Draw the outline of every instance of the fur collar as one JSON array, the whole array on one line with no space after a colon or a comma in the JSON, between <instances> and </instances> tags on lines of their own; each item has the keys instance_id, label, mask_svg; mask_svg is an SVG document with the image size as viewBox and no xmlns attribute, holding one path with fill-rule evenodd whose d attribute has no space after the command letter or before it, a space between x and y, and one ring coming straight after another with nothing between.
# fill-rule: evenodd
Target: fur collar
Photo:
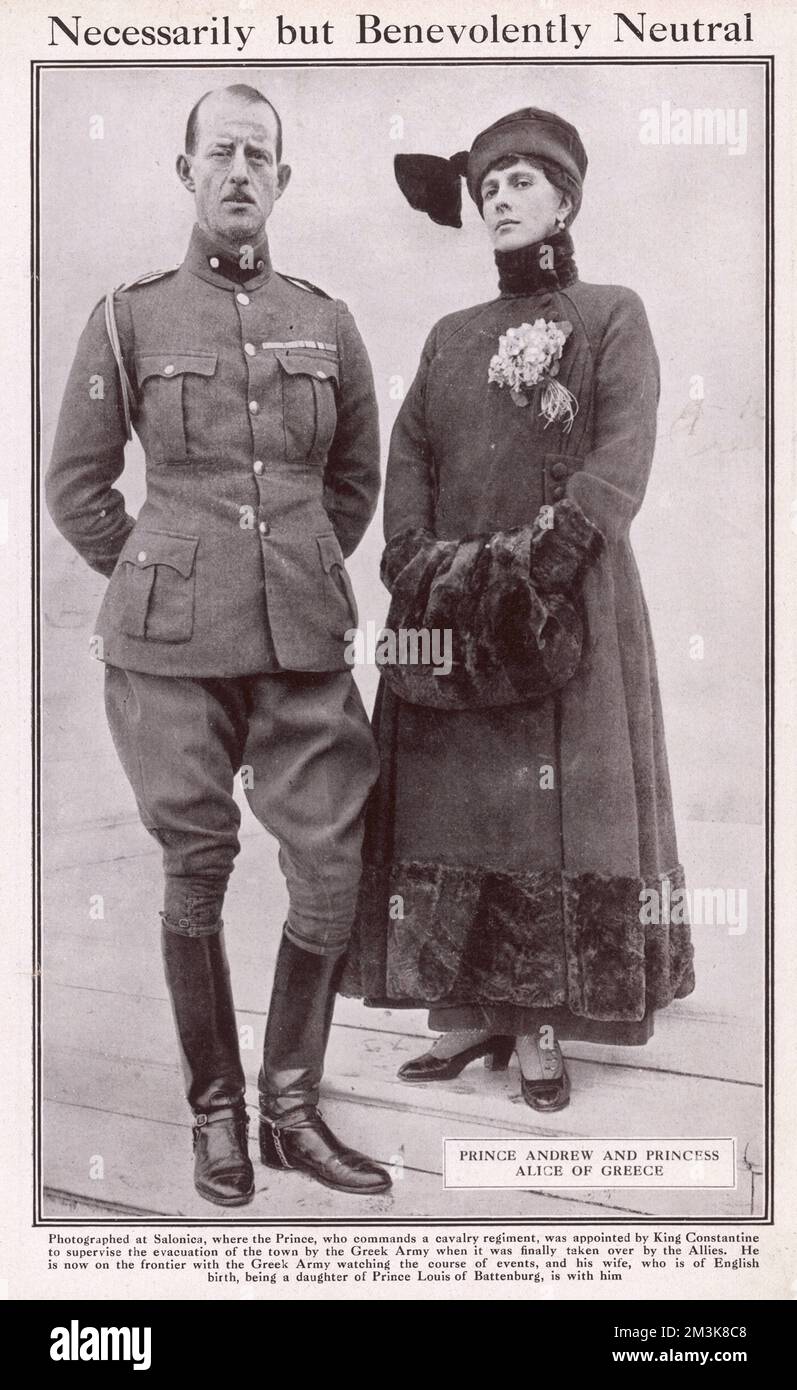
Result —
<instances>
[{"instance_id":1,"label":"fur collar","mask_svg":"<svg viewBox=\"0 0 797 1390\"><path fill-rule=\"evenodd\" d=\"M566 228L538 242L508 251L495 251L495 259L499 274L499 290L503 297L527 296L544 289L565 288L578 278L578 272L573 257L573 243L569 232ZM553 266L549 264L553 252Z\"/></svg>"}]
</instances>

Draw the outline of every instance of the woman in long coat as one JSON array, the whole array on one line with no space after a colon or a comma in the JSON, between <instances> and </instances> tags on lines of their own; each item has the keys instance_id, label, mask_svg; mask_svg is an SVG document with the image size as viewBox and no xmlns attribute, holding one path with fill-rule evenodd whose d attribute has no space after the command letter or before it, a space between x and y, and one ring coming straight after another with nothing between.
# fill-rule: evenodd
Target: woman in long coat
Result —
<instances>
[{"instance_id":1,"label":"woman in long coat","mask_svg":"<svg viewBox=\"0 0 797 1390\"><path fill-rule=\"evenodd\" d=\"M411 203L441 223L459 226L461 174L492 238L499 275L499 297L443 318L431 331L393 431L386 481L382 575L393 595L387 631L439 629L453 641L453 666L448 676L386 649L375 716L383 772L370 806L358 920L341 989L377 1007L429 1007L429 1027L441 1035L430 1051L401 1068L404 1080L423 1081L452 1076L479 1055L498 1068L517 1050L525 1100L536 1109L557 1110L569 1102L569 1080L557 1038L641 1045L651 1036L655 1011L693 990L692 950L676 843L653 644L628 530L645 493L655 443L659 366L643 304L634 290L579 281L568 227L578 211L587 158L576 129L553 114L531 108L507 116L477 137L469 153L446 161L428 156L398 156L396 178Z\"/></svg>"}]
</instances>

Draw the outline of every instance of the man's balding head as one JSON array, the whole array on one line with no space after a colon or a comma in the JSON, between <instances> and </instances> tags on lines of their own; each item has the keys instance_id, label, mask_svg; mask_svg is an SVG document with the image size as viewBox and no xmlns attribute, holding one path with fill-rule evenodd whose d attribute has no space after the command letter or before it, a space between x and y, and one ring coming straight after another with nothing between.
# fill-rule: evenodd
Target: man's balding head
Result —
<instances>
[{"instance_id":1,"label":"man's balding head","mask_svg":"<svg viewBox=\"0 0 797 1390\"><path fill-rule=\"evenodd\" d=\"M236 251L259 240L275 203L287 186L291 170L281 162L282 134L280 119L274 107L259 91L242 83L206 93L194 107L188 121L185 152L177 158L177 173L185 187L194 195L198 224L225 248Z\"/></svg>"},{"instance_id":2,"label":"man's balding head","mask_svg":"<svg viewBox=\"0 0 797 1390\"><path fill-rule=\"evenodd\" d=\"M204 102L210 98L225 94L239 99L248 104L262 102L271 110L276 126L276 155L278 163L282 159L283 139L281 118L273 104L257 89L247 84L233 84L226 87L205 93L195 104L188 117L185 136L185 153L190 155L196 153L199 124L199 112Z\"/></svg>"}]
</instances>

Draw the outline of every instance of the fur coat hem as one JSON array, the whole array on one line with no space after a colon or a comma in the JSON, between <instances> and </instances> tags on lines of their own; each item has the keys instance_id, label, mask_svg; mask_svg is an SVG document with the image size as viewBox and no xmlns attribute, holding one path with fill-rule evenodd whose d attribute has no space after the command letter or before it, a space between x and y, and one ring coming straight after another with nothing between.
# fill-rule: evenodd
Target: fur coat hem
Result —
<instances>
[{"instance_id":1,"label":"fur coat hem","mask_svg":"<svg viewBox=\"0 0 797 1390\"><path fill-rule=\"evenodd\" d=\"M647 879L590 873L570 874L552 870L515 874L479 867L407 862L389 867L367 866L364 872L360 913L339 990L345 995L379 999L383 1006L414 1004L419 1007L451 1002L508 1003L529 1008L566 1006L575 1016L604 1021L637 1021L694 990L693 953L685 908L683 868L676 864L669 873ZM656 913L655 903L669 905L665 913ZM389 921L387 933L376 928Z\"/></svg>"}]
</instances>

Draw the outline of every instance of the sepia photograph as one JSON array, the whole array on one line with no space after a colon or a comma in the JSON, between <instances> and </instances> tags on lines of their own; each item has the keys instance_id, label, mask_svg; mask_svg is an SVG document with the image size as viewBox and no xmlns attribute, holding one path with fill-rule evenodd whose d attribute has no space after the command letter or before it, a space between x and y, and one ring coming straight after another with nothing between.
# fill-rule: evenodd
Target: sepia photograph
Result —
<instances>
[{"instance_id":1,"label":"sepia photograph","mask_svg":"<svg viewBox=\"0 0 797 1390\"><path fill-rule=\"evenodd\" d=\"M38 562L40 880L36 1220L42 1223L519 1223L761 1221L770 1216L767 1072L770 757L768 447L769 68L766 59L260 63L241 60L44 62L35 73L35 232L40 483Z\"/></svg>"}]
</instances>

